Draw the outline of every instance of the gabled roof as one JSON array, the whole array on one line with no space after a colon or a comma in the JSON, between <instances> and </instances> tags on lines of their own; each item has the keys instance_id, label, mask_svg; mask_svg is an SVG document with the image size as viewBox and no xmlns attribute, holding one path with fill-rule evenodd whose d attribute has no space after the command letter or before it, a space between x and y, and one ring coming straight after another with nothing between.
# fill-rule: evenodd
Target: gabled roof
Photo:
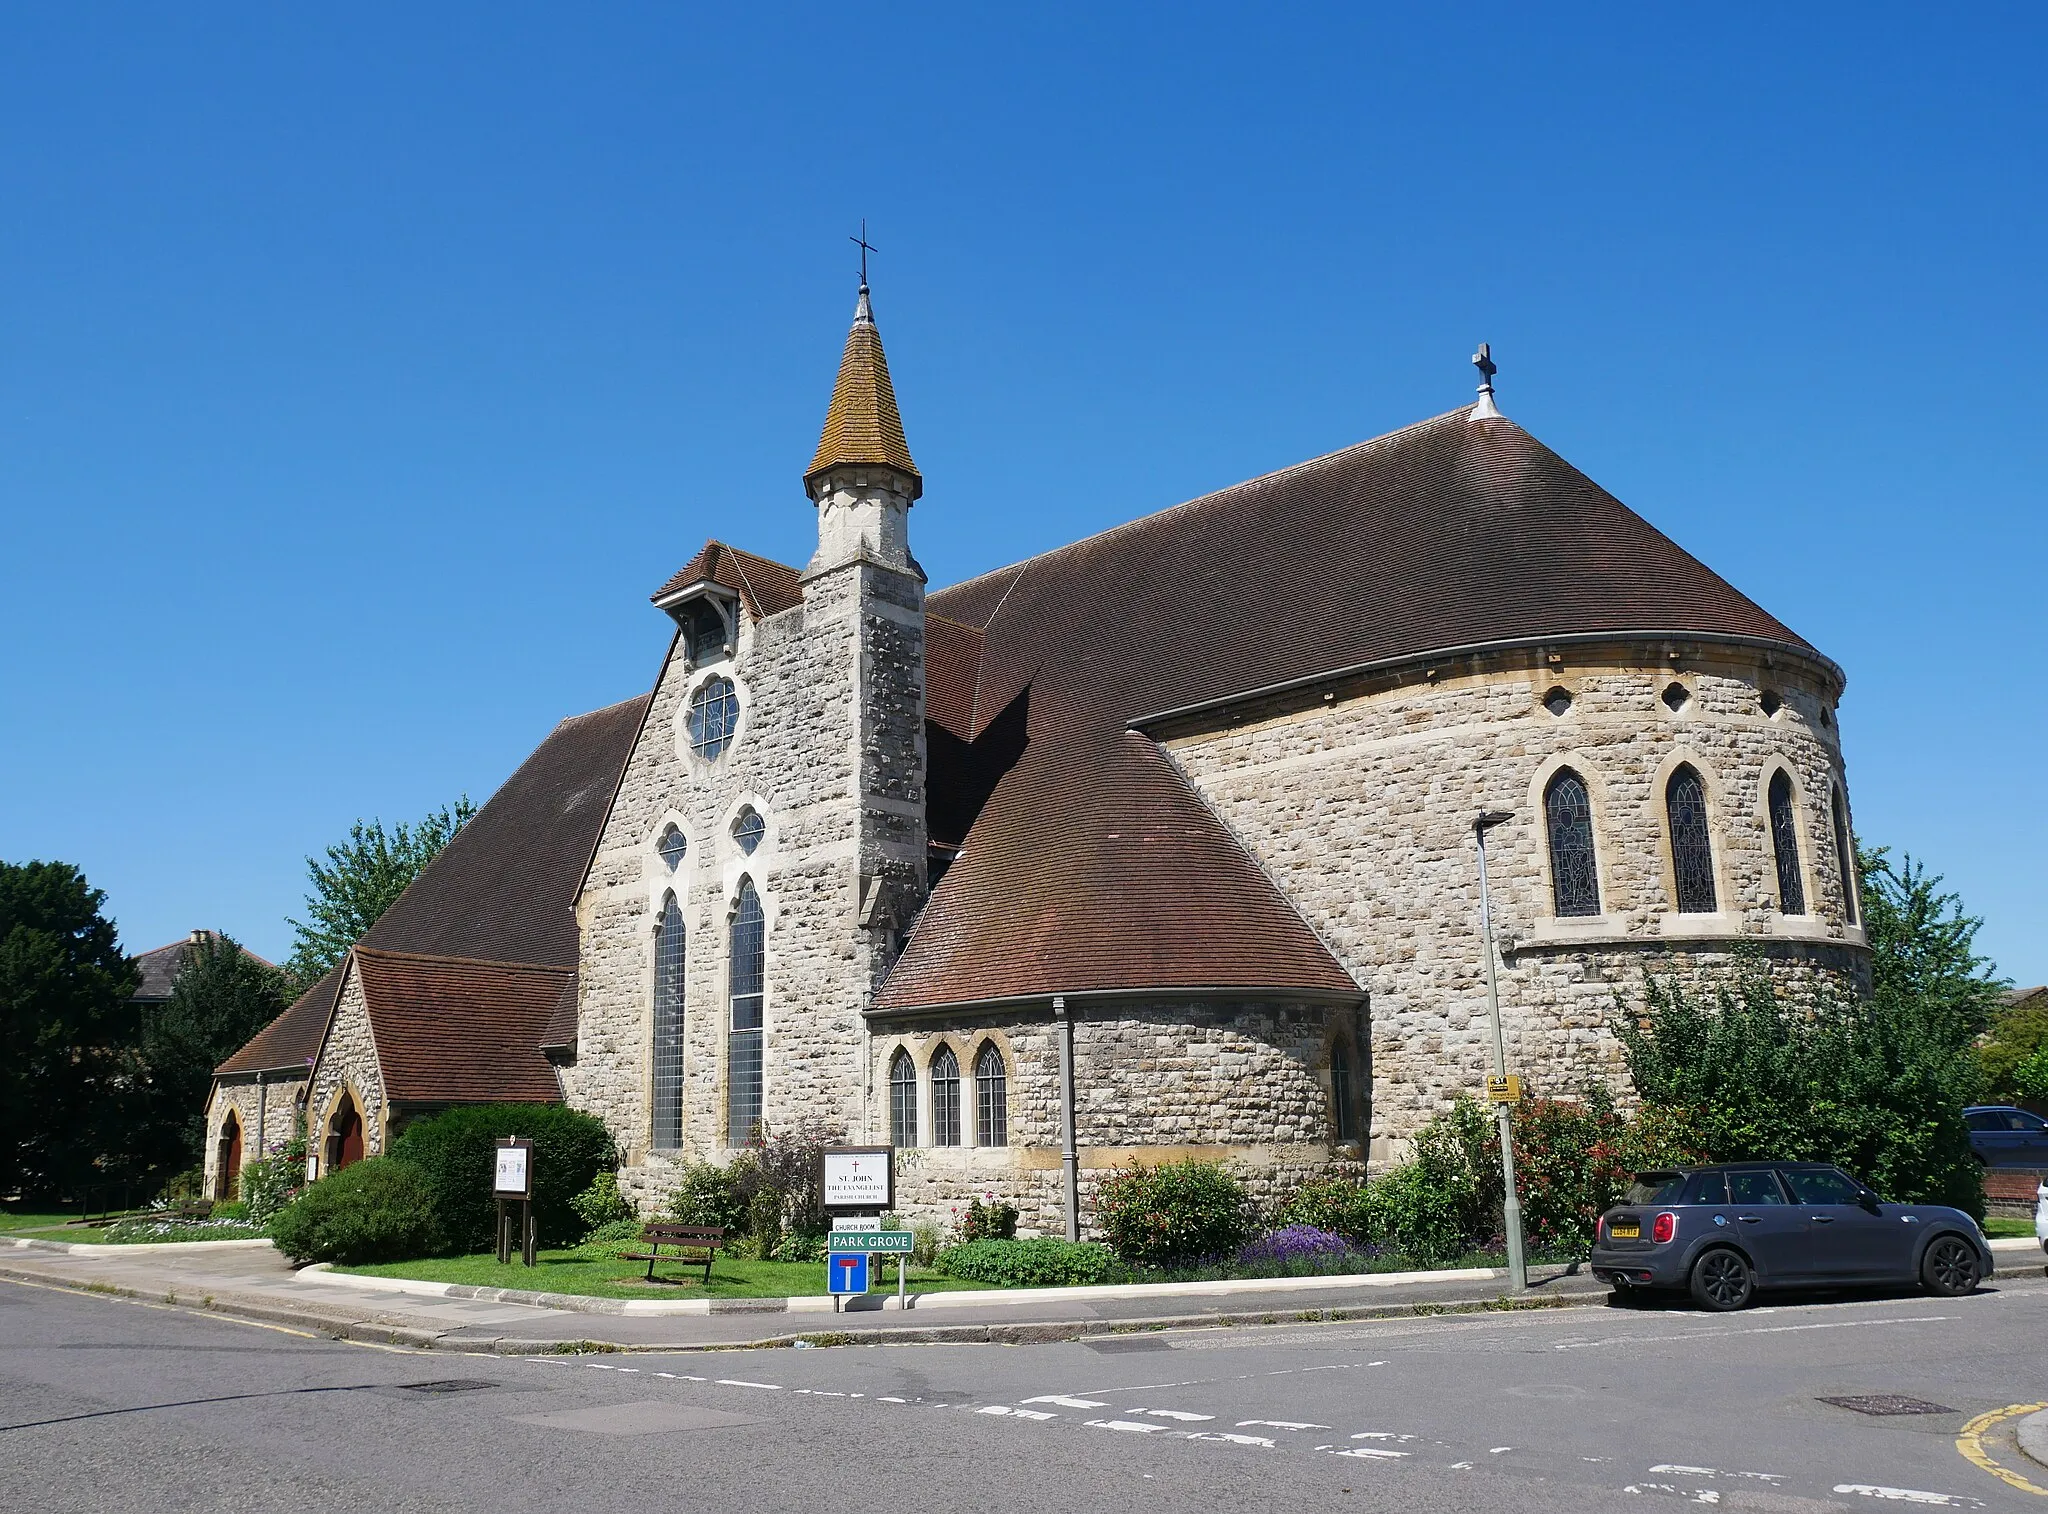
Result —
<instances>
[{"instance_id":1,"label":"gabled roof","mask_svg":"<svg viewBox=\"0 0 2048 1514\"><path fill-rule=\"evenodd\" d=\"M304 1075L316 1057L330 1017L344 969L337 965L214 1071L220 1077L253 1075L258 1072L288 1071Z\"/></svg>"},{"instance_id":2,"label":"gabled roof","mask_svg":"<svg viewBox=\"0 0 2048 1514\"><path fill-rule=\"evenodd\" d=\"M673 575L649 598L658 605L692 584L712 582L737 593L757 621L800 604L803 598L799 571L780 563L735 549L714 539L708 542L691 561Z\"/></svg>"},{"instance_id":3,"label":"gabled roof","mask_svg":"<svg viewBox=\"0 0 2048 1514\"><path fill-rule=\"evenodd\" d=\"M1026 739L966 831L964 849L934 892L876 1001L880 1010L1099 989L1243 988L1329 990L1352 981L1152 741L1130 728L1144 717L1337 670L1462 647L1607 631L1760 640L1819 659L1807 643L1514 423L1462 410L1213 494L929 596L930 613L983 631L966 730L944 727L973 747L1028 690ZM933 743L933 794L964 782L944 743ZM956 688L938 706L952 722L963 700Z\"/></svg>"},{"instance_id":4,"label":"gabled roof","mask_svg":"<svg viewBox=\"0 0 2048 1514\"><path fill-rule=\"evenodd\" d=\"M138 986L130 998L135 1001L160 1002L170 998L175 981L184 964L185 957L194 941L189 937L140 954L134 959L139 971ZM244 947L243 955L266 966L274 965Z\"/></svg>"},{"instance_id":5,"label":"gabled roof","mask_svg":"<svg viewBox=\"0 0 2048 1514\"><path fill-rule=\"evenodd\" d=\"M921 479L910 454L879 333L873 319L868 287L862 284L819 445L804 478L807 484L829 469L842 465L877 465L891 468L917 481Z\"/></svg>"},{"instance_id":6,"label":"gabled roof","mask_svg":"<svg viewBox=\"0 0 2048 1514\"><path fill-rule=\"evenodd\" d=\"M560 1084L541 1048L551 1014L575 976L575 967L474 961L386 952L359 945L352 956L361 983L387 1099L400 1104L515 1101L554 1102L561 1098Z\"/></svg>"},{"instance_id":7,"label":"gabled roof","mask_svg":"<svg viewBox=\"0 0 2048 1514\"><path fill-rule=\"evenodd\" d=\"M398 1089L456 1086L460 1079L434 1058L470 1059L469 1086L527 1090L478 1097L540 1098L530 1062L548 1068L539 1051L568 984L574 985L578 953L574 899L650 696L642 696L561 722L356 944L356 959L376 955L386 966L361 968L392 1098L444 1098ZM220 1076L297 1064L316 1054L330 1018L342 971L338 967L218 1069ZM394 1050L402 1082L391 1084ZM567 1034L573 1043L573 995Z\"/></svg>"}]
</instances>

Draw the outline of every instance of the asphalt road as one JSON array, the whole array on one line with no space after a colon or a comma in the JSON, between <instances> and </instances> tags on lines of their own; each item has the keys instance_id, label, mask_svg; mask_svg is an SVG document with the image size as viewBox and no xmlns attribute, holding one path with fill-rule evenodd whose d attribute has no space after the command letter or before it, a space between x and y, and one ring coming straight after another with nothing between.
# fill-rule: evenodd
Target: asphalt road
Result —
<instances>
[{"instance_id":1,"label":"asphalt road","mask_svg":"<svg viewBox=\"0 0 2048 1514\"><path fill-rule=\"evenodd\" d=\"M1964 1456L1957 1439L1975 1415L2048 1399L2048 1282L2021 1277L1958 1301L1900 1297L1795 1304L1732 1315L1581 1309L1131 1336L1043 1346L851 1346L804 1350L513 1358L371 1348L134 1303L0 1282L0 1508L11 1510L305 1510L706 1511L1110 1511L1650 1509L1687 1502L1769 1511L1906 1506L2042 1510L2048 1503ZM1912 1395L1946 1412L1872 1418L1819 1400L1848 1395ZM1982 1434L1983 1456L2048 1489L2048 1473L2012 1449L2009 1419Z\"/></svg>"}]
</instances>

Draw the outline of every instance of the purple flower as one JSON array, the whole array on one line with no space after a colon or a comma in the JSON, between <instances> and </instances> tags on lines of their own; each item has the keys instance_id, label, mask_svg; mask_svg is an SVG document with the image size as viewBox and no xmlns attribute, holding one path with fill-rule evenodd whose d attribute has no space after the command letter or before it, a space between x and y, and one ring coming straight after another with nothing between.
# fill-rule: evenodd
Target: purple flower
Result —
<instances>
[{"instance_id":1,"label":"purple flower","mask_svg":"<svg viewBox=\"0 0 2048 1514\"><path fill-rule=\"evenodd\" d=\"M1355 1248L1342 1236L1307 1225L1292 1225L1256 1238L1241 1249L1237 1257L1240 1264L1249 1265L1274 1262L1285 1263L1314 1259L1337 1259L1352 1254Z\"/></svg>"}]
</instances>

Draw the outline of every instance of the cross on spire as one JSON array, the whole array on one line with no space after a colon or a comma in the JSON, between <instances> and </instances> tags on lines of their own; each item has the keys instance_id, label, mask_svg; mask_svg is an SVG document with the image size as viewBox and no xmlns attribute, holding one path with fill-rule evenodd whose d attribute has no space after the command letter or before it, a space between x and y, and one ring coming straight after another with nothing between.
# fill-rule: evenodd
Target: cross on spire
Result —
<instances>
[{"instance_id":1,"label":"cross on spire","mask_svg":"<svg viewBox=\"0 0 2048 1514\"><path fill-rule=\"evenodd\" d=\"M861 224L861 230L859 236L850 236L849 240L853 241L861 248L861 273L860 282L863 292L868 288L867 253L879 250L866 241L866 223L863 217Z\"/></svg>"},{"instance_id":2,"label":"cross on spire","mask_svg":"<svg viewBox=\"0 0 2048 1514\"><path fill-rule=\"evenodd\" d=\"M1477 390L1479 397L1471 412L1472 420L1502 418L1495 404L1493 380L1498 368L1490 356L1490 344L1483 341L1470 359L1482 378Z\"/></svg>"}]
</instances>

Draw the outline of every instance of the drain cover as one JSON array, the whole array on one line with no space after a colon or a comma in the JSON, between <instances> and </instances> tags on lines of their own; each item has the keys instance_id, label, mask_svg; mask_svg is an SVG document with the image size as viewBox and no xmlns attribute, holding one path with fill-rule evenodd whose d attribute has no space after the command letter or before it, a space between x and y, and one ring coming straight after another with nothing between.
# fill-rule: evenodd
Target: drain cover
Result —
<instances>
[{"instance_id":1,"label":"drain cover","mask_svg":"<svg viewBox=\"0 0 2048 1514\"><path fill-rule=\"evenodd\" d=\"M492 1388L497 1385L487 1381L470 1379L447 1379L400 1385L401 1390L424 1394L447 1394Z\"/></svg>"},{"instance_id":2,"label":"drain cover","mask_svg":"<svg viewBox=\"0 0 2048 1514\"><path fill-rule=\"evenodd\" d=\"M1822 1397L1817 1401L1869 1416L1892 1416L1952 1414L1960 1411L1921 1399L1899 1395L1866 1395L1868 1396Z\"/></svg>"}]
</instances>

